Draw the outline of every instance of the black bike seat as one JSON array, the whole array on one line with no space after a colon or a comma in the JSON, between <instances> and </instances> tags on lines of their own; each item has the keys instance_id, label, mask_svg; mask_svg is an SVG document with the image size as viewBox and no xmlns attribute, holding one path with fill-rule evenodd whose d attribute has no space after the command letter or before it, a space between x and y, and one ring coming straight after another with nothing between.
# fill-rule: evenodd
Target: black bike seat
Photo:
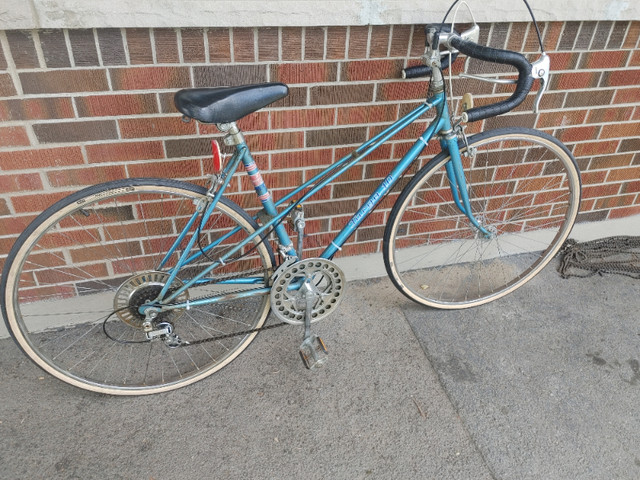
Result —
<instances>
[{"instance_id":1,"label":"black bike seat","mask_svg":"<svg viewBox=\"0 0 640 480\"><path fill-rule=\"evenodd\" d=\"M191 88L178 91L174 97L174 103L178 110L186 116L204 123L227 123L234 122L245 116L262 108L288 95L288 87L282 83L264 83L231 87Z\"/></svg>"}]
</instances>

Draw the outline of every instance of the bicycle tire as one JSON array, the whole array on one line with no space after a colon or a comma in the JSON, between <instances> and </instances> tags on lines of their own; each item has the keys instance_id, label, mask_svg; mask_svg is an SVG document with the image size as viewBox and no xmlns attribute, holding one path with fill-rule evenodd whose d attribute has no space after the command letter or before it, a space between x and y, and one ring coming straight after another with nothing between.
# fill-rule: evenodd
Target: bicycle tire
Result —
<instances>
[{"instance_id":1,"label":"bicycle tire","mask_svg":"<svg viewBox=\"0 0 640 480\"><path fill-rule=\"evenodd\" d=\"M147 341L142 326L143 318L134 307L154 298L167 280L167 270L176 263L190 236L181 242L180 249L172 254L163 268L158 268L169 247L207 192L203 187L170 179L139 178L115 181L86 188L59 201L36 218L17 240L6 261L1 287L4 300L2 310L8 329L22 350L45 371L70 384L96 392L119 395L140 395L172 390L195 382L219 370L238 356L255 339L255 332L199 345L170 348L161 340ZM259 328L264 324L270 308L268 294L218 304L193 307L160 314L158 319L172 323L176 334L187 341ZM221 237L240 227L236 233L207 252L208 258L202 255L187 269L182 269L174 287L199 272L258 226L250 216L232 201L222 198L207 223L201 228L200 235L208 240ZM258 238L245 249L246 256L214 270L214 275L241 276L246 268L266 285L273 271L274 258L270 245ZM192 299L233 288L204 282L179 296L178 300ZM191 253L200 251L197 244Z\"/></svg>"},{"instance_id":2,"label":"bicycle tire","mask_svg":"<svg viewBox=\"0 0 640 480\"><path fill-rule=\"evenodd\" d=\"M577 163L569 151L561 142L542 132L524 128L507 128L480 133L468 139L469 148L461 141L460 146L471 206L474 216L491 234L489 239L476 228L454 203L445 168L450 156L443 151L421 168L402 191L391 212L383 237L383 253L386 270L395 286L409 298L421 304L440 309L468 308L496 300L520 287L536 275L556 254L569 234L578 214L581 194L581 182ZM466 156L467 152L476 150L475 156Z\"/></svg>"}]
</instances>

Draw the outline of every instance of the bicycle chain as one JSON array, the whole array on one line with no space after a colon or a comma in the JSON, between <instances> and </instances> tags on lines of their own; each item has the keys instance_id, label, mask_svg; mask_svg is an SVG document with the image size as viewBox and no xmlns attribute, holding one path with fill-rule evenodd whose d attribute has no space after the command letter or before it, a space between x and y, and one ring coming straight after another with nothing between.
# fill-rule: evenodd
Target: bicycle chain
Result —
<instances>
[{"instance_id":1,"label":"bicycle chain","mask_svg":"<svg viewBox=\"0 0 640 480\"><path fill-rule=\"evenodd\" d=\"M229 334L216 336L198 340L190 341L186 341L178 346L180 347L198 345L202 344L234 337L241 336L265 330L273 329L279 327L290 324L285 322L281 322L276 324L265 326L259 328L237 332Z\"/></svg>"},{"instance_id":2,"label":"bicycle chain","mask_svg":"<svg viewBox=\"0 0 640 480\"><path fill-rule=\"evenodd\" d=\"M261 327L253 329L236 332L230 334L220 335L192 341L185 341L178 346L183 347L203 344L221 340L238 336L242 336L287 325L286 321L275 324ZM264 269L257 268L251 271L246 271L236 274L229 274L225 276L216 278L216 280L213 280L209 283L214 283L222 279L228 279L236 277L244 276L248 274L263 272ZM210 297L206 296L196 297L190 300L191 301L204 299ZM237 291L226 292L226 294L232 294L241 292L244 290L235 290ZM234 308L231 306L227 306L229 307Z\"/></svg>"}]
</instances>

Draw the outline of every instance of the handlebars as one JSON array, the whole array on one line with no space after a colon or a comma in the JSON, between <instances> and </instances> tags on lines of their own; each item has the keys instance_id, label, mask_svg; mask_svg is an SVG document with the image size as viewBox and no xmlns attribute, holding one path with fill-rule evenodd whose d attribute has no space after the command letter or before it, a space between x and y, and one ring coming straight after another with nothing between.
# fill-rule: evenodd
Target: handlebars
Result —
<instances>
[{"instance_id":1,"label":"handlebars","mask_svg":"<svg viewBox=\"0 0 640 480\"><path fill-rule=\"evenodd\" d=\"M478 37L477 26L461 34L452 31L441 24L424 27L427 32L427 53L424 58L426 62L432 64L405 68L402 73L402 78L414 78L432 75L434 66L441 71L448 67L449 54L442 56L442 62L438 61L439 45L445 46L450 49L452 62L459 52L482 61L508 65L515 67L518 72L518 77L516 81L506 83L516 83L516 88L512 95L507 99L488 105L469 109L463 114L468 122L481 120L509 112L515 108L523 102L531 89L534 79L538 79L542 82L536 98L534 110L537 111L541 97L548 85L549 71L549 58L544 52L540 59L532 64L521 53L484 46L476 43ZM500 83L505 83L503 81L465 75L472 78Z\"/></svg>"}]
</instances>

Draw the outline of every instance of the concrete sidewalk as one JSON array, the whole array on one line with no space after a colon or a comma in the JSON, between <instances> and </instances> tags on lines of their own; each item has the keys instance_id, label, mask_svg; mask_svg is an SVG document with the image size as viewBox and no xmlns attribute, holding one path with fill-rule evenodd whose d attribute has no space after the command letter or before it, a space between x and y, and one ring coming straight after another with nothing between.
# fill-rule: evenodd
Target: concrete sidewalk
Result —
<instances>
[{"instance_id":1,"label":"concrete sidewalk","mask_svg":"<svg viewBox=\"0 0 640 480\"><path fill-rule=\"evenodd\" d=\"M316 327L328 346L331 358L325 368L316 372L305 371L297 353L302 331L292 326L263 332L246 352L218 374L185 389L149 397L125 398L101 396L68 386L42 373L8 340L0 340L0 478L251 479L490 479L640 479L640 330L638 281L622 276L562 280L551 266L529 284L503 300L467 311L445 312L420 307L399 294L387 279L352 282L339 312Z\"/></svg>"}]
</instances>

